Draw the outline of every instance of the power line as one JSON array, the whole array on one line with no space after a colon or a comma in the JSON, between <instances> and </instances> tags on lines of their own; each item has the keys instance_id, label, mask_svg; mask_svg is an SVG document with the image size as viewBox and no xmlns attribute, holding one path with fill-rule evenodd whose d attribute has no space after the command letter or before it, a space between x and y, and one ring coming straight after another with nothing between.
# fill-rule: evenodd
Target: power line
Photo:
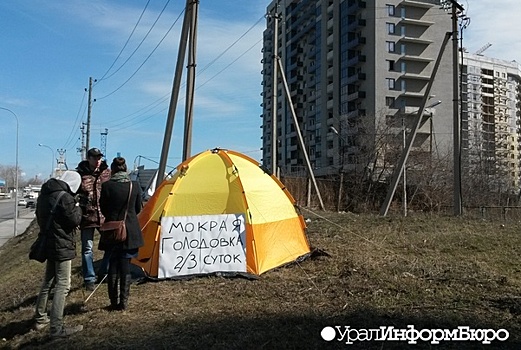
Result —
<instances>
[{"instance_id":1,"label":"power line","mask_svg":"<svg viewBox=\"0 0 521 350\"><path fill-rule=\"evenodd\" d=\"M103 75L98 81L99 82L105 80L105 77L115 64L128 44L135 31L141 20L150 2L150 0L148 0L132 31L126 41L119 53L113 62L107 70ZM124 64L117 69L115 73L125 64L128 60L123 63ZM113 74L110 76L106 79L110 78Z\"/></svg>"},{"instance_id":2,"label":"power line","mask_svg":"<svg viewBox=\"0 0 521 350\"><path fill-rule=\"evenodd\" d=\"M212 65L221 57L228 51L253 29L260 21L264 19L264 16L261 16L252 26L229 46L220 54L218 56L199 71L198 75L202 73L209 67Z\"/></svg>"},{"instance_id":3,"label":"power line","mask_svg":"<svg viewBox=\"0 0 521 350\"><path fill-rule=\"evenodd\" d=\"M170 32L174 26L178 21L184 11L182 11L180 15L178 17L170 27L158 43L151 52L130 77L122 84L117 88L110 93L104 96L97 99L98 100L104 99L105 98L113 94L123 87L125 85L135 76L157 49L161 44ZM128 60L124 62L126 63Z\"/></svg>"},{"instance_id":4,"label":"power line","mask_svg":"<svg viewBox=\"0 0 521 350\"><path fill-rule=\"evenodd\" d=\"M150 119L167 109L166 107L155 113L144 118L137 119L145 115L151 110L155 108L168 99L171 93L167 93L162 97L145 107L124 117L113 120L106 126L114 130L113 133L127 129ZM224 50L214 59L198 72L197 76L200 76L203 72L216 63L219 58L220 58L240 41L253 29L257 26L260 21L264 19L262 15L256 22L237 39ZM222 69L204 82L196 87L196 91L221 74L230 67L247 53L257 46L262 40L261 38ZM180 15L163 38L149 56L152 55L157 48L168 34L169 32L179 19L181 15ZM129 119L128 118L138 113L141 114ZM127 81L131 79L137 72L137 70ZM122 126L133 121L136 121L132 123L123 127ZM111 94L120 89L124 84L114 91ZM109 96L110 94L100 98L98 100ZM146 59L140 67L146 62ZM182 95L181 99L185 97ZM120 123L115 123L120 121Z\"/></svg>"},{"instance_id":5,"label":"power line","mask_svg":"<svg viewBox=\"0 0 521 350\"><path fill-rule=\"evenodd\" d=\"M77 127L77 125L80 119L80 116L84 114L85 112L86 107L87 106L83 107L83 113L81 113L82 108L84 101L85 103L86 90L84 90L84 92L81 103L80 104L76 118L70 133L65 144L62 148L66 149L68 144L73 141L73 136Z\"/></svg>"}]
</instances>

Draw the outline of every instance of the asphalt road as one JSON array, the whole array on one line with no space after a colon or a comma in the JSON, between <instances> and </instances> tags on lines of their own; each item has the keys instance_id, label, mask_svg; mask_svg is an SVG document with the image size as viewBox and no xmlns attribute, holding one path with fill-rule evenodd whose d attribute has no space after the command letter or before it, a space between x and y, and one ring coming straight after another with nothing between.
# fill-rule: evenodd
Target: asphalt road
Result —
<instances>
[{"instance_id":1,"label":"asphalt road","mask_svg":"<svg viewBox=\"0 0 521 350\"><path fill-rule=\"evenodd\" d=\"M3 199L1 200L0 201L0 222L2 222L6 220L9 220L14 218L14 210L15 212L14 203L15 199ZM18 210L25 209L25 207L23 206L19 206Z\"/></svg>"},{"instance_id":2,"label":"asphalt road","mask_svg":"<svg viewBox=\"0 0 521 350\"><path fill-rule=\"evenodd\" d=\"M34 209L26 209L25 206L18 206L18 218L16 222L16 229L15 231L14 213L15 209L14 205L15 203L14 199L4 199L0 201L0 246L1 246L10 239L15 236L24 233L26 229L34 219Z\"/></svg>"}]
</instances>

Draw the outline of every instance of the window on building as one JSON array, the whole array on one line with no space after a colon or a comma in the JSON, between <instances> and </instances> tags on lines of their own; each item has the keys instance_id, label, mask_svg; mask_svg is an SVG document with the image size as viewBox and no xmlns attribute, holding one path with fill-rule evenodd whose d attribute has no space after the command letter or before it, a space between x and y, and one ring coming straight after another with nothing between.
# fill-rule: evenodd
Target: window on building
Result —
<instances>
[{"instance_id":1,"label":"window on building","mask_svg":"<svg viewBox=\"0 0 521 350\"><path fill-rule=\"evenodd\" d=\"M395 14L395 5L389 4L386 5L387 8L387 12L389 16L394 16Z\"/></svg>"},{"instance_id":2,"label":"window on building","mask_svg":"<svg viewBox=\"0 0 521 350\"><path fill-rule=\"evenodd\" d=\"M388 34L395 34L396 30L395 25L394 23L388 23L390 22L386 23L387 30Z\"/></svg>"},{"instance_id":3,"label":"window on building","mask_svg":"<svg viewBox=\"0 0 521 350\"><path fill-rule=\"evenodd\" d=\"M395 69L395 61L393 60L386 60L388 64L388 70L390 71L394 71Z\"/></svg>"},{"instance_id":4,"label":"window on building","mask_svg":"<svg viewBox=\"0 0 521 350\"><path fill-rule=\"evenodd\" d=\"M395 88L395 79L393 78L386 78L387 82L387 85L390 90L394 90Z\"/></svg>"},{"instance_id":5,"label":"window on building","mask_svg":"<svg viewBox=\"0 0 521 350\"><path fill-rule=\"evenodd\" d=\"M391 53L394 53L395 51L395 42L393 41L387 41L386 43L387 47L387 51Z\"/></svg>"},{"instance_id":6,"label":"window on building","mask_svg":"<svg viewBox=\"0 0 521 350\"><path fill-rule=\"evenodd\" d=\"M390 107L394 107L395 98L393 97L391 97L387 96L385 100L386 104L386 106Z\"/></svg>"}]
</instances>

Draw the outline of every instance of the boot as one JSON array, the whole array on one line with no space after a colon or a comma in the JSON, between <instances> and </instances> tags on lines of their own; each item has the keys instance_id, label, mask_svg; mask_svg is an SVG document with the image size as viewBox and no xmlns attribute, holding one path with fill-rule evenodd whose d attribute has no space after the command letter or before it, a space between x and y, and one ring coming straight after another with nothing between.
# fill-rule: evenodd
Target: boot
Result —
<instances>
[{"instance_id":1,"label":"boot","mask_svg":"<svg viewBox=\"0 0 521 350\"><path fill-rule=\"evenodd\" d=\"M108 294L110 302L109 310L117 310L118 308L118 275L116 274L110 274L107 276Z\"/></svg>"},{"instance_id":2,"label":"boot","mask_svg":"<svg viewBox=\"0 0 521 350\"><path fill-rule=\"evenodd\" d=\"M131 276L129 273L128 275L122 276L120 283L120 298L119 309L122 310L126 310L128 306L128 300L130 292Z\"/></svg>"}]
</instances>

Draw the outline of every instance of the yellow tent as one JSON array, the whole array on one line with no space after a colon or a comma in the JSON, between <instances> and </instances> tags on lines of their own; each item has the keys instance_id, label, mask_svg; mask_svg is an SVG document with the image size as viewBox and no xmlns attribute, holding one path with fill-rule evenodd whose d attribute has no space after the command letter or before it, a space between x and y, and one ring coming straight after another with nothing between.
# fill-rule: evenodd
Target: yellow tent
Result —
<instances>
[{"instance_id":1,"label":"yellow tent","mask_svg":"<svg viewBox=\"0 0 521 350\"><path fill-rule=\"evenodd\" d=\"M179 165L173 177L161 183L138 216L146 244L139 249L138 257L131 262L141 267L148 276L161 279L220 272L247 273L258 275L308 254L310 249L305 233L305 224L302 216L296 211L294 199L281 182L274 176L264 171L255 160L232 150L214 149L197 154Z\"/></svg>"}]
</instances>

